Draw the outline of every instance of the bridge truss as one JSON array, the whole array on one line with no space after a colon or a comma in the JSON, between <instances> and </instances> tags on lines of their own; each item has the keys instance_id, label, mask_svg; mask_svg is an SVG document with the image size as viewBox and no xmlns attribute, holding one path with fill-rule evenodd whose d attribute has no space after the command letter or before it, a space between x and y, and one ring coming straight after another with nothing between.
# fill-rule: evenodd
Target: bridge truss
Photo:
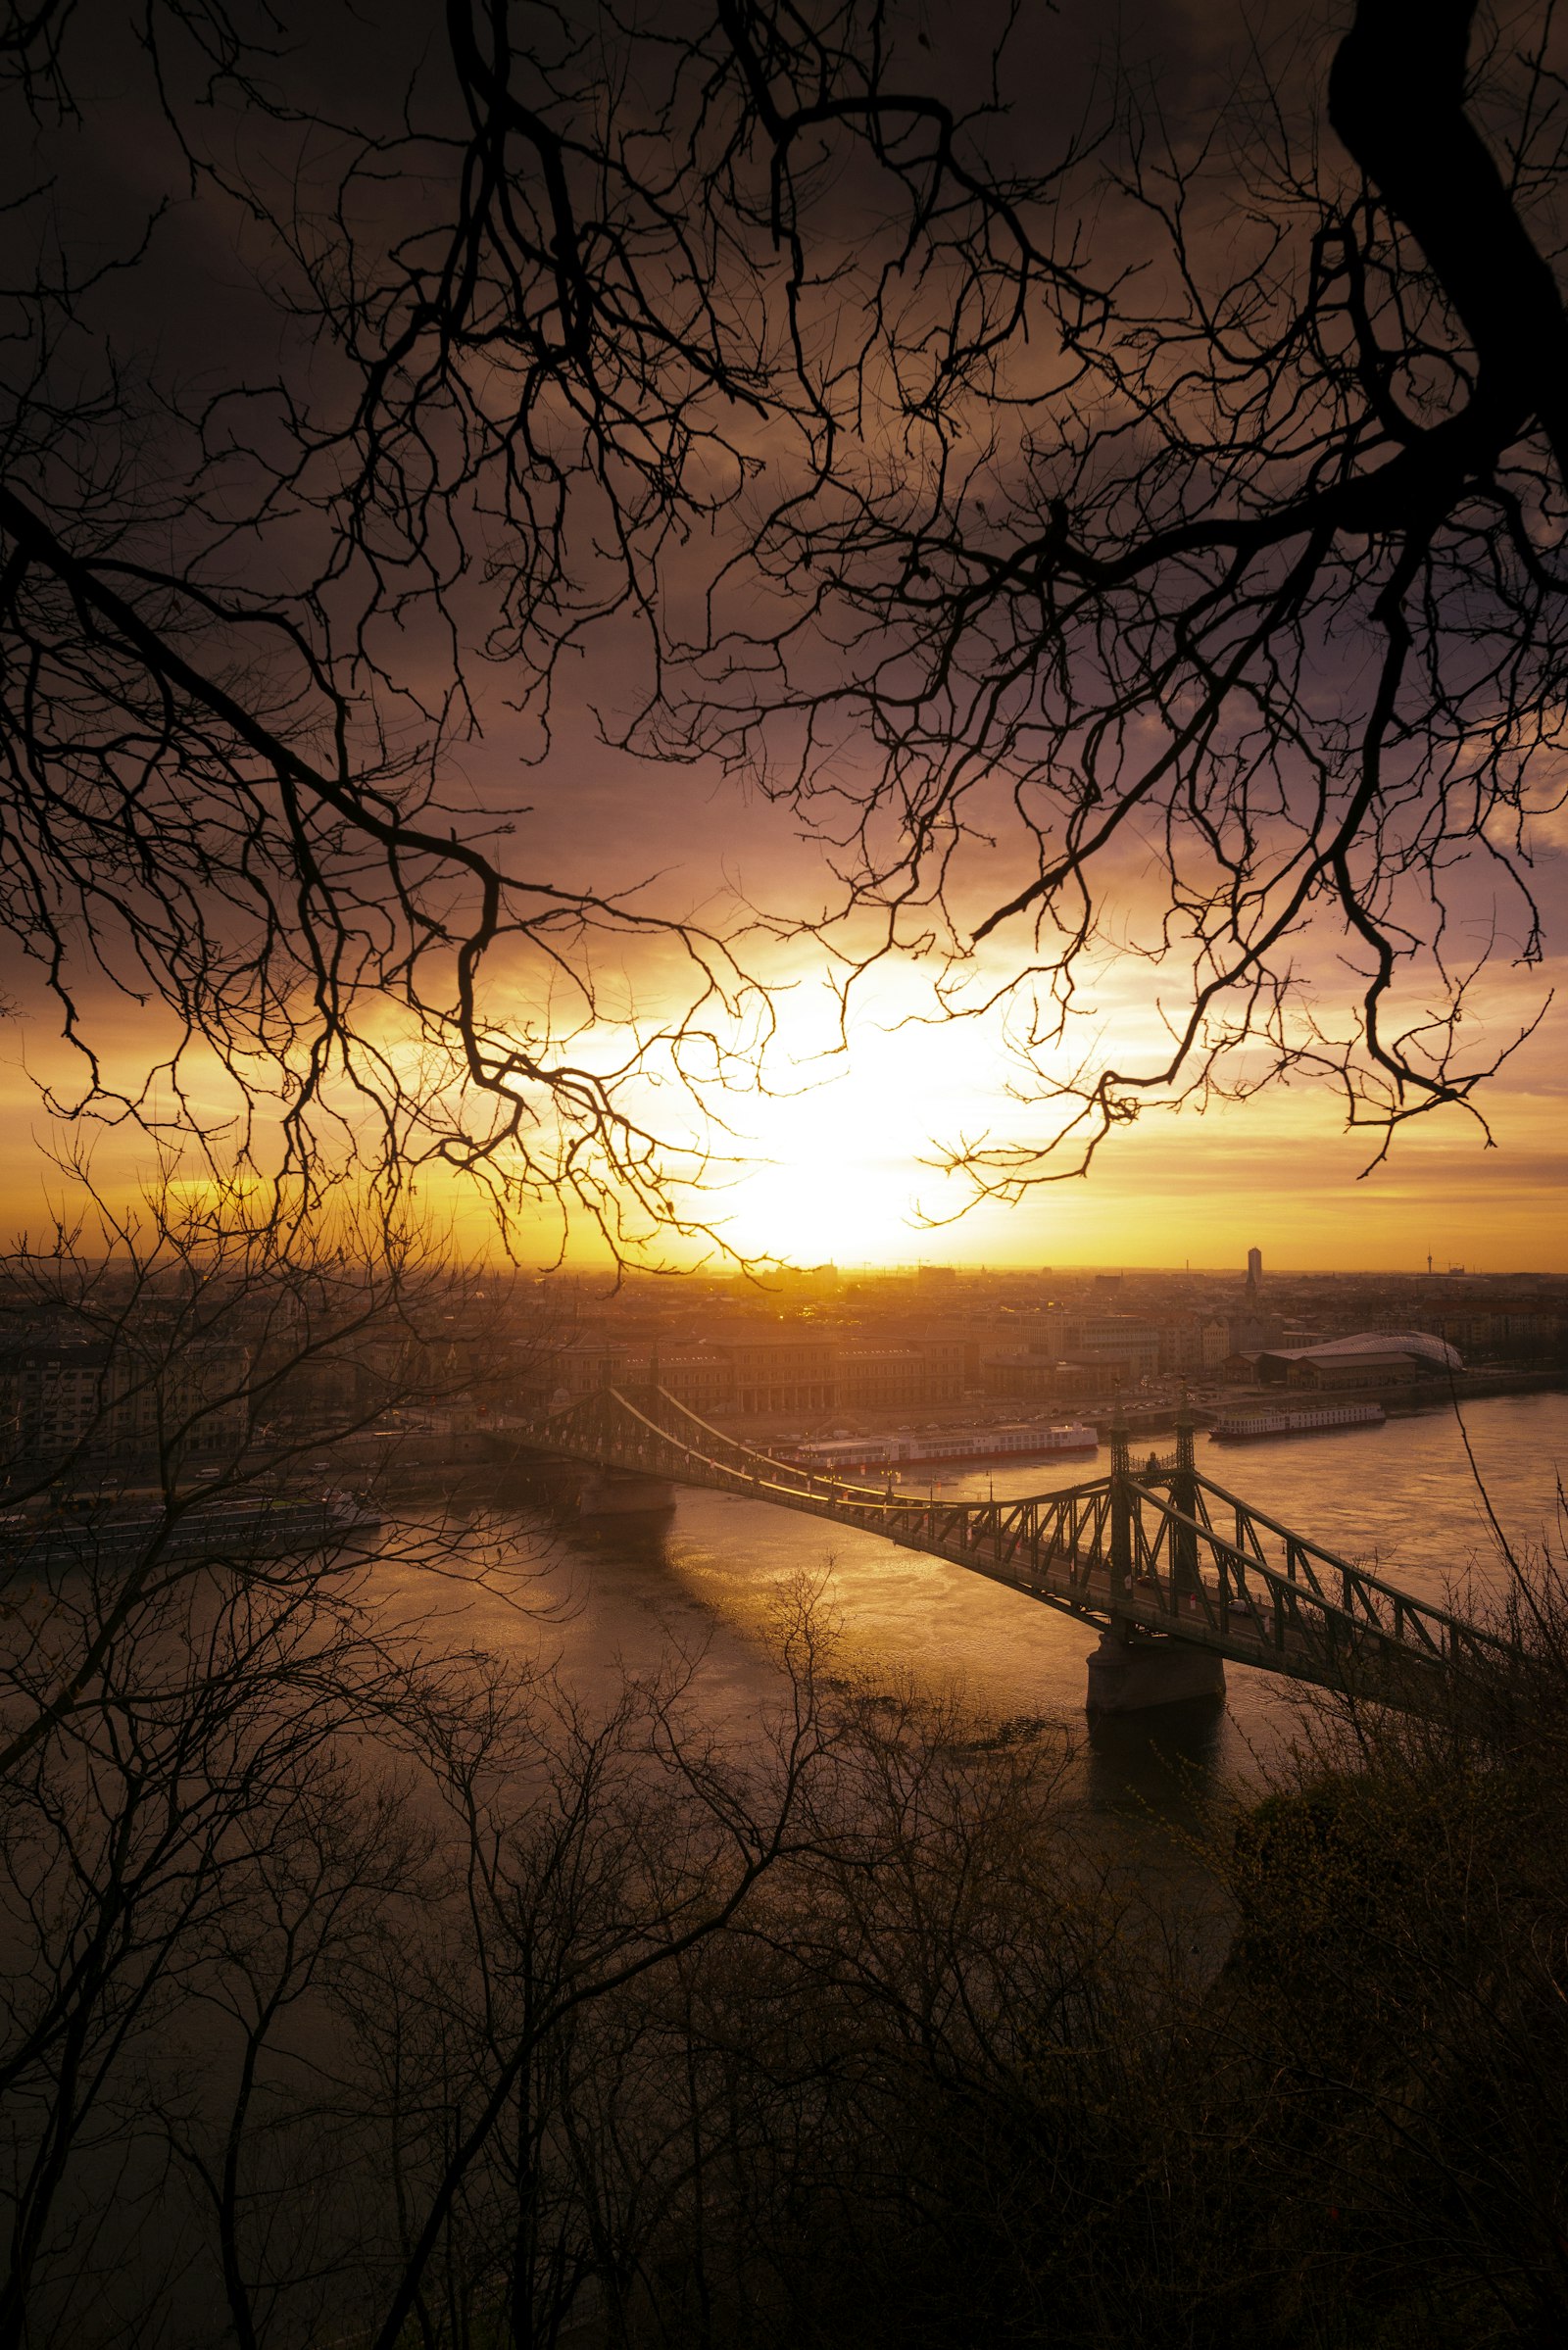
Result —
<instances>
[{"instance_id":1,"label":"bridge truss","mask_svg":"<svg viewBox=\"0 0 1568 2350\"><path fill-rule=\"evenodd\" d=\"M1110 1474L1051 1493L1013 1499L951 1499L844 1481L744 1445L689 1412L661 1386L604 1390L529 1425L527 1447L599 1466L745 1495L880 1535L899 1545L941 1557L1128 1640L1171 1640L1319 1687L1358 1689L1396 1703L1418 1703L1436 1669L1478 1668L1506 1652L1496 1637L1296 1533L1197 1470L1192 1422L1179 1423L1175 1451L1134 1471L1126 1432L1112 1429Z\"/></svg>"}]
</instances>

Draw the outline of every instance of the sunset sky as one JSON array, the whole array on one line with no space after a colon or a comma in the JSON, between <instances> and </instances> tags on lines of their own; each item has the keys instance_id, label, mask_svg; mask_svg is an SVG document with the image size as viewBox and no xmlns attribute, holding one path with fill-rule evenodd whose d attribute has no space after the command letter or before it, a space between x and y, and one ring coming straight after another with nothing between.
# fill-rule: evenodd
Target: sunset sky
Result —
<instances>
[{"instance_id":1,"label":"sunset sky","mask_svg":"<svg viewBox=\"0 0 1568 2350\"><path fill-rule=\"evenodd\" d=\"M787 813L698 768L654 765L604 748L582 715L562 725L549 759L520 771L504 712L467 759L476 789L491 805L526 800L534 856L566 869L591 865L597 887L635 890L653 874L656 902L737 938L737 955L771 985L774 1031L760 1058L761 1084L707 1089L708 1127L668 1088L645 1098L652 1125L682 1144L706 1136L711 1164L680 1204L739 1254L868 1264L1233 1265L1254 1244L1279 1267L1419 1269L1427 1257L1490 1270L1567 1270L1568 965L1559 918L1555 952L1536 970L1495 970L1479 1002L1499 1044L1557 992L1538 1030L1478 1097L1495 1140L1458 1109L1442 1109L1407 1126L1372 1172L1377 1137L1347 1131L1342 1103L1321 1080L1270 1087L1249 1102L1147 1115L1105 1143L1087 1177L1037 1186L1016 1205L975 1200L974 1188L934 1164L956 1144L1041 1140L1043 1117L1008 1092L1025 1076L999 1018L955 1021L940 1015L929 956L892 959L852 991L847 1046L838 1035L843 963L799 939L781 946L758 930L759 918L819 899L828 887L819 850L800 839ZM151 1163L137 1131L51 1118L41 1087L79 1083L79 1065L61 1043L59 1014L32 970L13 955L0 981L17 1008L0 1026L0 1199L12 1227L30 1226L79 1196L60 1162L87 1149L95 1178L113 1199L132 1197ZM653 1025L683 1000L690 973L662 940L600 969L602 1020L590 1050L612 1061L630 1034L619 1014ZM1132 1065L1160 1052L1147 970L1107 962L1082 1027ZM108 1068L131 1082L147 1067L153 1038L173 1042L167 1015L99 988L93 1000ZM1568 906L1568 824L1557 818L1538 838L1537 885L1548 914ZM430 1193L471 1248L489 1248L489 1226L458 1185ZM555 1256L560 1227L548 1213L512 1231L518 1252ZM607 1261L592 1233L576 1228L567 1256L585 1266ZM665 1261L699 1262L705 1245L672 1239ZM1344 980L1328 956L1322 970L1329 996ZM172 1097L154 1090L151 1106L168 1118ZM227 1098L216 1083L203 1104L219 1112Z\"/></svg>"},{"instance_id":2,"label":"sunset sky","mask_svg":"<svg viewBox=\"0 0 1568 2350\"><path fill-rule=\"evenodd\" d=\"M808 947L755 941L755 965L774 977L777 1031L763 1057L763 1089L710 1092L710 1175L683 1204L741 1253L776 1254L796 1262L1110 1265L1234 1264L1254 1244L1279 1267L1418 1269L1427 1257L1493 1270L1568 1268L1564 957L1495 986L1493 1000L1519 1024L1555 984L1559 1002L1482 1097L1495 1147L1459 1110L1442 1110L1407 1127L1370 1174L1377 1139L1346 1131L1342 1106L1324 1084L1304 1081L1200 1113L1154 1111L1105 1143L1087 1178L1040 1186L1015 1206L973 1202L973 1189L930 1163L955 1143L1037 1137L1040 1119L1007 1093L1021 1073L997 1021L944 1021L936 1012L928 968L913 959L874 971L853 997L847 1049L840 1050L833 965ZM545 855L592 838L602 874L612 841L617 881L660 869L662 894L702 918L739 926L738 902L764 908L812 882L814 853L795 841L782 810L727 804L720 786L681 768L660 772L569 741L561 748L556 790L529 775ZM14 966L10 982L32 1015L6 1021L0 1177L7 1213L19 1225L74 1196L53 1155L78 1150L89 1130L50 1120L38 1085L72 1068L37 982ZM667 949L606 976L605 1002L652 1018L679 993ZM1116 1039L1155 1047L1141 972L1109 969L1100 1003L1101 1025ZM125 1128L95 1135L93 1168L112 1195L132 1191L147 1162L144 1146ZM157 1015L105 995L100 1016L126 1072L143 1065ZM681 1139L698 1133L688 1104L653 1095L650 1114ZM459 1191L439 1195L475 1248L489 1239ZM1543 894L1562 900L1567 858L1548 846L1542 864ZM589 1236L577 1234L572 1261L604 1261ZM553 1254L557 1227L542 1218L536 1245ZM698 1250L673 1243L671 1256L693 1262ZM612 1018L599 1048L616 1050Z\"/></svg>"},{"instance_id":3,"label":"sunset sky","mask_svg":"<svg viewBox=\"0 0 1568 2350\"><path fill-rule=\"evenodd\" d=\"M1243 1102L1147 1113L1108 1140L1087 1177L1038 1185L1008 1205L941 1171L944 1152L1040 1145L1052 1122L1033 1097L1095 1052L1130 1073L1158 1065L1180 979L1107 948L1092 963L1070 1034L1028 1070L1016 1048L1027 997L958 1020L937 999L941 952L915 939L851 990L842 1041L837 992L866 933L833 919L835 845L699 753L679 763L606 747L645 692L634 629L617 614L572 654L557 689L550 740L518 713L505 662L475 663L476 739L453 745L439 782L452 803L502 824L530 873L725 935L737 962L770 992L700 1015L734 1060L719 1083L690 1045L652 1053L649 1083L627 1100L677 1154L677 1204L732 1250L801 1261L1109 1264L1233 1263L1250 1244L1280 1265L1414 1267L1433 1257L1491 1269L1568 1267L1563 1107L1568 993L1478 1097L1495 1145L1458 1108L1411 1124L1373 1172L1377 1134L1348 1132L1332 1087L1304 1075ZM80 1082L37 968L11 952L0 978L0 1211L12 1226L35 1223L72 1193L59 1161L89 1147L96 1181L122 1198L146 1175L146 1145L130 1126L64 1124L50 1109ZM176 205L149 265L153 311L108 289L110 332L167 342L174 371L221 364L243 380L278 331L257 258L229 243L219 206ZM1139 0L1115 12L1115 37L1190 146L1236 76L1249 40L1271 41L1278 89L1317 91L1337 15L1265 7L1256 22L1182 0ZM489 1014L530 1032L550 1016L587 1068L613 1068L648 1034L680 1020L691 1001L692 969L669 939L632 937L594 948L592 1019L565 981L491 957ZM1518 913L1481 878L1458 902L1446 945L1461 966L1496 933L1492 965L1467 1007L1466 1049L1483 1059L1535 1017L1564 973L1568 822L1558 810L1533 832L1533 883L1548 919L1545 963L1511 971ZM1060 106L1080 107L1111 53L1105 11L1067 8L1023 26L1017 70L1038 76L1043 101L1018 121L1043 154L1072 127ZM76 157L89 208L146 210L171 167L164 129L127 103L117 139ZM173 1034L159 1008L89 976L80 994L110 1079L136 1094ZM1027 843L989 836L983 790L954 890L957 934L1032 877ZM1130 827L1117 852L1115 925L1144 936L1165 901L1157 839ZM1334 1028L1357 993L1341 934L1303 933L1293 968L1316 1013ZM974 958L958 1002L972 1005L1030 965L1028 921L1001 927ZM360 83L361 61L323 47L307 55L323 114ZM233 1104L199 1054L187 1064L191 1107L220 1131ZM519 1254L555 1252L560 1226L520 1212L510 1236ZM479 1247L483 1218L454 1186L431 1185L430 1198ZM866 789L876 751L851 739L842 753L846 791ZM403 653L414 680L437 664L440 638L412 631ZM1351 644L1322 683L1326 703L1355 674L1362 649ZM410 61L425 56L417 14L391 12ZM291 151L273 127L257 150L282 180ZM1106 208L1097 250L1108 268L1126 231ZM146 1104L155 1132L175 1108L155 1087ZM567 1252L593 1262L599 1244L576 1225ZM389 32L381 98L404 70ZM690 1262L702 1244L673 1237L667 1253ZM958 41L943 65L960 77L968 53ZM1426 980L1418 964L1406 989L1405 1017ZM983 778L1004 813L1005 777ZM722 566L720 544L689 557Z\"/></svg>"}]
</instances>

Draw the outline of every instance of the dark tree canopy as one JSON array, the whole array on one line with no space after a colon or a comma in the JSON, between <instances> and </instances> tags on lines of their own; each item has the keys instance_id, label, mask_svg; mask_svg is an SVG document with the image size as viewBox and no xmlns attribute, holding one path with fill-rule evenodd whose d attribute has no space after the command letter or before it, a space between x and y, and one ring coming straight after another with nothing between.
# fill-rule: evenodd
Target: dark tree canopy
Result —
<instances>
[{"instance_id":1,"label":"dark tree canopy","mask_svg":"<svg viewBox=\"0 0 1568 2350\"><path fill-rule=\"evenodd\" d=\"M627 896L534 851L526 808L467 784L465 747L502 728L535 760L595 661L622 680L604 731L662 761L714 759L792 805L829 878L770 924L814 927L848 982L870 955L934 953L954 1013L1003 1006L1040 1108L1039 1144L968 1151L982 1189L1070 1170L1145 1102L1251 1088L1301 1067L1332 1073L1356 1119L1387 1129L1436 1102L1470 1102L1506 1045L1460 1030L1488 961L1540 957L1531 824L1560 802L1563 307L1557 285L1562 115L1550 12L1370 0L1269 51L1202 120L1166 121L1136 71L1093 73L1078 23L861 4L548 8L277 12L223 0L38 0L8 12L3 546L5 922L52 989L82 1078L59 1108L171 1122L275 1170L320 1169L341 1145L399 1181L436 1160L479 1171L500 1196L572 1199L626 1247L670 1200L651 1080L723 1083L768 1015L742 950L652 888ZM1074 1058L1075 1016L1109 959L1145 958L1169 1048L1130 1060L1113 1036ZM673 941L689 977L644 1022L606 1014L596 974L652 940ZM100 1048L106 985L173 1014L137 1075Z\"/></svg>"}]
</instances>

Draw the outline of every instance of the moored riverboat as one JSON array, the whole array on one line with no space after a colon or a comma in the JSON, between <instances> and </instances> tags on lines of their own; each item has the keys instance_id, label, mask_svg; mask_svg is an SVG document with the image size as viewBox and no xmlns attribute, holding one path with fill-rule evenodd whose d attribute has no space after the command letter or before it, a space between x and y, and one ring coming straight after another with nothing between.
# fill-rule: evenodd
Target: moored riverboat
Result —
<instances>
[{"instance_id":1,"label":"moored riverboat","mask_svg":"<svg viewBox=\"0 0 1568 2350\"><path fill-rule=\"evenodd\" d=\"M129 1563L156 1548L171 1557L203 1559L216 1564L337 1549L379 1531L380 1515L350 1493L330 1492L318 1496L250 1496L199 1502L176 1516L158 1509L85 1511L74 1517L34 1517L19 1511L0 1520L0 1570L26 1571Z\"/></svg>"},{"instance_id":2,"label":"moored riverboat","mask_svg":"<svg viewBox=\"0 0 1568 2350\"><path fill-rule=\"evenodd\" d=\"M1348 1401L1237 1409L1223 1413L1209 1432L1214 1442L1239 1443L1283 1436L1385 1425L1386 1415L1383 1405L1374 1401Z\"/></svg>"},{"instance_id":3,"label":"moored riverboat","mask_svg":"<svg viewBox=\"0 0 1568 2350\"><path fill-rule=\"evenodd\" d=\"M1093 1453L1100 1442L1095 1427L1075 1421L1066 1423L1011 1423L977 1429L939 1430L816 1441L795 1446L794 1456L803 1466L833 1471L905 1465L994 1461L1010 1457L1038 1458L1058 1454Z\"/></svg>"}]
</instances>

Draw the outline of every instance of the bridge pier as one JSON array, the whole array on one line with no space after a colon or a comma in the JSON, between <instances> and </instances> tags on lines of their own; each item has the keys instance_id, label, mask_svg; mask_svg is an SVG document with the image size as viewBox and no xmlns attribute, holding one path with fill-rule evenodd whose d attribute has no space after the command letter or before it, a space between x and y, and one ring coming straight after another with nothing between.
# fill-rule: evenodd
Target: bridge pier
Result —
<instances>
[{"instance_id":1,"label":"bridge pier","mask_svg":"<svg viewBox=\"0 0 1568 2350\"><path fill-rule=\"evenodd\" d=\"M578 1515L585 1517L666 1514L674 1511L675 1488L671 1480L642 1473L610 1469L595 1469L583 1480L577 1494Z\"/></svg>"},{"instance_id":2,"label":"bridge pier","mask_svg":"<svg viewBox=\"0 0 1568 2350\"><path fill-rule=\"evenodd\" d=\"M1224 1700L1226 1689L1223 1658L1218 1654L1182 1640L1141 1634L1131 1626L1121 1625L1109 1628L1089 1657L1086 1710L1093 1714L1124 1714L1191 1700Z\"/></svg>"}]
</instances>

